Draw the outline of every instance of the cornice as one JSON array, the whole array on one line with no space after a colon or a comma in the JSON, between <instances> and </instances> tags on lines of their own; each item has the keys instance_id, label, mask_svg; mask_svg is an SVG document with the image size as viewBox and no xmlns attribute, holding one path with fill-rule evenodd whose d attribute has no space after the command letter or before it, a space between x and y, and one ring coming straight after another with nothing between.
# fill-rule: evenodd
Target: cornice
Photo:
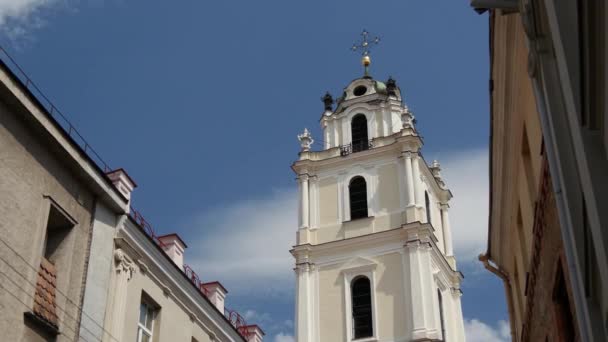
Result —
<instances>
[{"instance_id":1,"label":"cornice","mask_svg":"<svg viewBox=\"0 0 608 342\"><path fill-rule=\"evenodd\" d=\"M358 163L384 157L393 154L396 158L403 151L412 151L417 153L422 145L422 141L420 137L416 135L409 135L403 136L401 131L390 136L374 138L373 141L375 145L373 148L344 156L340 156L338 147L333 148L326 150L305 152L308 158L295 161L292 165L292 169L296 174L300 174L302 169L306 169L313 174L316 170L335 167L336 168L344 167L350 164ZM323 155L329 156L324 158Z\"/></svg>"}]
</instances>

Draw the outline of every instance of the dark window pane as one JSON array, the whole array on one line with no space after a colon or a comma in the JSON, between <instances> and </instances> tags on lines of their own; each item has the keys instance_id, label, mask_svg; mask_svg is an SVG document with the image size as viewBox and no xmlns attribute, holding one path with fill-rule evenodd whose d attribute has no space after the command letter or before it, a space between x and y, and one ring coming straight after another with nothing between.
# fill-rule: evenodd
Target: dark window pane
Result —
<instances>
[{"instance_id":1,"label":"dark window pane","mask_svg":"<svg viewBox=\"0 0 608 342\"><path fill-rule=\"evenodd\" d=\"M352 306L353 328L354 339L369 337L373 336L371 297L371 288L369 279L365 277L359 277L352 282Z\"/></svg>"},{"instance_id":2,"label":"dark window pane","mask_svg":"<svg viewBox=\"0 0 608 342\"><path fill-rule=\"evenodd\" d=\"M425 201L426 211L427 221L428 223L432 223L431 218L430 201L428 194L428 192L425 192Z\"/></svg>"},{"instance_id":3,"label":"dark window pane","mask_svg":"<svg viewBox=\"0 0 608 342\"><path fill-rule=\"evenodd\" d=\"M369 143L367 127L367 121L366 117L362 114L357 114L352 120L351 124L352 142L352 153L357 152L369 149Z\"/></svg>"},{"instance_id":4,"label":"dark window pane","mask_svg":"<svg viewBox=\"0 0 608 342\"><path fill-rule=\"evenodd\" d=\"M367 194L366 183L363 177L358 176L352 179L349 185L349 192L350 208L351 220L361 218L368 217Z\"/></svg>"}]
</instances>

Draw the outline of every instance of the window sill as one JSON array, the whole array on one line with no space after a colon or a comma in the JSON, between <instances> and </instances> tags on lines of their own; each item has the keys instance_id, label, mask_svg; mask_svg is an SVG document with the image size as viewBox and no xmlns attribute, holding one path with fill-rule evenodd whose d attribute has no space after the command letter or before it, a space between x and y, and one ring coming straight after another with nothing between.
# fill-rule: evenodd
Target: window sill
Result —
<instances>
[{"instance_id":1,"label":"window sill","mask_svg":"<svg viewBox=\"0 0 608 342\"><path fill-rule=\"evenodd\" d=\"M366 217L359 218L348 220L349 221L344 221L341 223L347 223L352 222L361 221L369 219L373 219L375 217L373 216L368 216ZM366 342L366 340L362 339L352 340L354 341L361 341Z\"/></svg>"},{"instance_id":2,"label":"window sill","mask_svg":"<svg viewBox=\"0 0 608 342\"><path fill-rule=\"evenodd\" d=\"M49 335L51 336L55 336L59 335L58 327L37 315L32 312L25 312L24 315L25 320L38 327Z\"/></svg>"},{"instance_id":3,"label":"window sill","mask_svg":"<svg viewBox=\"0 0 608 342\"><path fill-rule=\"evenodd\" d=\"M355 342L376 342L378 341L377 337L364 337L366 338L353 339L350 341Z\"/></svg>"}]
</instances>

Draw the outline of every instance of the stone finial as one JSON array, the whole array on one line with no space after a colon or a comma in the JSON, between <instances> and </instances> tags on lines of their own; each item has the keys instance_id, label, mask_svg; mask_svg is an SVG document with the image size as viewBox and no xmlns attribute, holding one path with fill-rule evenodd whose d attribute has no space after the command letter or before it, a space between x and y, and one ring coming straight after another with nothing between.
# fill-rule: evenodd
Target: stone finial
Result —
<instances>
[{"instance_id":1,"label":"stone finial","mask_svg":"<svg viewBox=\"0 0 608 342\"><path fill-rule=\"evenodd\" d=\"M436 160L433 160L431 167L433 175L433 176L437 177L441 177L440 171L441 171L440 163Z\"/></svg>"},{"instance_id":2,"label":"stone finial","mask_svg":"<svg viewBox=\"0 0 608 342\"><path fill-rule=\"evenodd\" d=\"M324 104L324 110L327 111L333 111L333 108L332 108L334 101L332 95L328 92L326 92L326 93L321 99Z\"/></svg>"},{"instance_id":3,"label":"stone finial","mask_svg":"<svg viewBox=\"0 0 608 342\"><path fill-rule=\"evenodd\" d=\"M390 96L396 96L396 87L397 89L396 81L391 77L389 77L386 84L387 94Z\"/></svg>"},{"instance_id":4,"label":"stone finial","mask_svg":"<svg viewBox=\"0 0 608 342\"><path fill-rule=\"evenodd\" d=\"M415 117L411 111L407 108L402 111L402 112L401 116L403 129L407 129L410 130L415 131Z\"/></svg>"},{"instance_id":5,"label":"stone finial","mask_svg":"<svg viewBox=\"0 0 608 342\"><path fill-rule=\"evenodd\" d=\"M300 143L302 152L306 152L309 151L311 146L314 142L314 141L309 131L305 128L303 133L298 135L297 137Z\"/></svg>"},{"instance_id":6,"label":"stone finial","mask_svg":"<svg viewBox=\"0 0 608 342\"><path fill-rule=\"evenodd\" d=\"M437 160L433 160L433 161L430 167L431 172L434 177L442 188L445 188L445 184L442 178L441 173L441 168L440 164Z\"/></svg>"}]
</instances>

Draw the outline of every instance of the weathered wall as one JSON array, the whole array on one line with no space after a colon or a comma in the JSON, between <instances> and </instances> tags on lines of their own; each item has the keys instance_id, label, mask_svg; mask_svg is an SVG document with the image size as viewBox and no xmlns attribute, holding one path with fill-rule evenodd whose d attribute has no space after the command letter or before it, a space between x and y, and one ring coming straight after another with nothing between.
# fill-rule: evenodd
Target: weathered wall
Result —
<instances>
[{"instance_id":1,"label":"weathered wall","mask_svg":"<svg viewBox=\"0 0 608 342\"><path fill-rule=\"evenodd\" d=\"M35 335L24 323L24 312L31 311L36 280L36 273L42 256L46 225L52 199L77 222L66 238L66 247L58 261L57 296L60 335L59 340L72 340L78 329L79 314L77 308L81 301L92 210L94 203L94 197L81 183L78 178L52 151L44 140L46 136L43 132L34 131L24 119L26 115L20 112L14 107L7 105L4 92L0 104L0 195L0 256L0 282L5 291L0 292L0 328L6 341L19 341L25 336Z\"/></svg>"},{"instance_id":2,"label":"weathered wall","mask_svg":"<svg viewBox=\"0 0 608 342\"><path fill-rule=\"evenodd\" d=\"M510 296L511 320L516 340L535 341L556 340L561 327L555 323L555 302L552 296L555 283L557 264L563 256L563 244L553 191L550 187L550 176L543 166L546 162L543 149L543 139L532 84L528 74L528 52L522 20L519 14L493 16L493 61L492 76L494 83L492 98L493 103L492 150L492 195L490 250L491 256L508 277Z\"/></svg>"}]
</instances>

